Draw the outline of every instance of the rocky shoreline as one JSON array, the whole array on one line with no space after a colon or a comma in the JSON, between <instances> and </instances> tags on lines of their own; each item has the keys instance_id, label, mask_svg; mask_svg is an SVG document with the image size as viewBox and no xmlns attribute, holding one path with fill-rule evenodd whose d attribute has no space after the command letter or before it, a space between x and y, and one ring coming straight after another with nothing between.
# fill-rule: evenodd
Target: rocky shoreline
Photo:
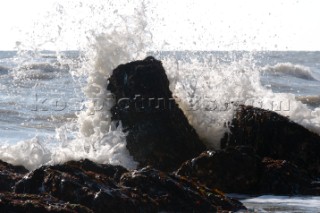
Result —
<instances>
[{"instance_id":1,"label":"rocky shoreline","mask_svg":"<svg viewBox=\"0 0 320 213\"><path fill-rule=\"evenodd\" d=\"M320 186L319 182L320 172L320 136L274 112L249 106L239 106L230 125L230 132L221 139L221 150L207 150L194 129L188 122L182 111L172 97L168 80L161 62L149 56L144 60L132 62L118 67L114 70L107 87L115 95L116 103L111 111L113 121L121 123L127 135L127 147L130 153L139 164L137 170L130 171L121 166L98 164L88 160L72 161L60 165L44 166L30 172L20 166L16 166L0 161L0 212L195 212L234 212L247 209L238 201L228 197L224 193L291 195L301 194L308 195L320 195Z\"/></svg>"}]
</instances>

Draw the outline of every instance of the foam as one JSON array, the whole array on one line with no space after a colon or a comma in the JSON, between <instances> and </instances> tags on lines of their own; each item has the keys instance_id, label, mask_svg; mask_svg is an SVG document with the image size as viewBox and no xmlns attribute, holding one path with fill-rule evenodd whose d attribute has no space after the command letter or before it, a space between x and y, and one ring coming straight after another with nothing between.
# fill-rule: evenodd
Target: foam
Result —
<instances>
[{"instance_id":1,"label":"foam","mask_svg":"<svg viewBox=\"0 0 320 213\"><path fill-rule=\"evenodd\" d=\"M14 165L22 165L26 168L30 170L32 170L38 167L47 162L51 159L51 152L45 145L40 142L38 138L31 138L33 139L18 142L17 144L13 145L8 144L2 145L0 147L0 152L1 160L10 163Z\"/></svg>"},{"instance_id":2,"label":"foam","mask_svg":"<svg viewBox=\"0 0 320 213\"><path fill-rule=\"evenodd\" d=\"M308 213L319 212L320 210L320 198L315 196L279 196L269 195L266 195L262 196L241 200L247 208L251 209L252 207L260 212L276 212L280 213L289 212L304 212Z\"/></svg>"},{"instance_id":3,"label":"foam","mask_svg":"<svg viewBox=\"0 0 320 213\"><path fill-rule=\"evenodd\" d=\"M146 24L144 10L144 4L141 4L139 9L135 10L134 14L130 19L130 25L125 21L119 25L124 27L113 26L114 29L108 33L101 34L96 36L96 40L93 46L93 50L88 53L88 58L92 59L82 68L86 71L91 70L88 74L88 84L84 87L84 92L87 98L91 100L97 100L102 101L98 107L96 103L87 103L87 110L79 114L78 118L79 130L79 134L77 139L78 143L83 143L86 148L86 152L92 152L98 154L94 161L107 163L120 164L128 168L135 168L137 164L130 155L126 147L126 142L125 137L120 124L117 128L111 121L111 115L110 110L114 103L110 92L106 88L108 81L113 69L117 67L119 64L145 57L145 50L148 39L146 29Z\"/></svg>"}]
</instances>

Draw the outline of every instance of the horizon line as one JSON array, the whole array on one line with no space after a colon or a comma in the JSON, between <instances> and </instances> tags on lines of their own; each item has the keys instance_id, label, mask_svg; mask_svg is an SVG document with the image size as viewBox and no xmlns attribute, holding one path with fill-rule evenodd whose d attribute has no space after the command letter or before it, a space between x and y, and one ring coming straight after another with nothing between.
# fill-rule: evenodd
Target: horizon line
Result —
<instances>
[{"instance_id":1,"label":"horizon line","mask_svg":"<svg viewBox=\"0 0 320 213\"><path fill-rule=\"evenodd\" d=\"M147 53L152 52L320 52L320 48L319 50L307 50L309 49L303 50L294 49L288 50L276 50L272 49L268 50L247 50L243 49L243 50L232 49L228 50L229 49L223 50L194 50L186 49L184 50L148 50ZM39 52L69 52L73 51L74 52L85 52L85 50L70 49L62 50L56 50L48 49L45 49L41 50L37 50ZM9 52L28 51L32 51L36 52L36 50L28 49L22 50L4 49L0 49L0 52Z\"/></svg>"}]
</instances>

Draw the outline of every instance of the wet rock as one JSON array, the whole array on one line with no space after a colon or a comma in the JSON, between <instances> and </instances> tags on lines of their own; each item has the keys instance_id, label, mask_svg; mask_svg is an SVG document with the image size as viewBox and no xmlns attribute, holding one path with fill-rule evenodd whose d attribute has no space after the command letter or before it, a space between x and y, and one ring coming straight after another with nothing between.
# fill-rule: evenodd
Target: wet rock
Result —
<instances>
[{"instance_id":1,"label":"wet rock","mask_svg":"<svg viewBox=\"0 0 320 213\"><path fill-rule=\"evenodd\" d=\"M254 153L251 147L240 146L217 151L208 151L203 153L198 157L186 162L177 170L176 174L201 183L211 188L216 188L225 192L231 193L252 194L266 194L289 195L303 194L316 195L320 195L320 184L315 184L313 180L307 172L290 162L285 160L277 160L269 158L261 158Z\"/></svg>"},{"instance_id":2,"label":"wet rock","mask_svg":"<svg viewBox=\"0 0 320 213\"><path fill-rule=\"evenodd\" d=\"M17 194L9 192L4 193L0 193L0 212L17 213L42 213L49 212L56 213L54 212L65 213L92 213L94 212L85 207L78 204L72 204L63 202L51 196L45 195L21 194Z\"/></svg>"},{"instance_id":3,"label":"wet rock","mask_svg":"<svg viewBox=\"0 0 320 213\"><path fill-rule=\"evenodd\" d=\"M216 190L211 190L203 186L176 175L170 175L148 167L140 170L130 172L119 166L104 165L96 164L88 160L78 162L72 161L61 165L51 166L44 166L30 173L16 184L15 189L15 193L40 194L49 195L65 202L75 203L85 206L95 212L130 212L148 212L171 211L201 212L206 211L216 212L218 209L231 211L245 209L240 202L228 198Z\"/></svg>"},{"instance_id":4,"label":"wet rock","mask_svg":"<svg viewBox=\"0 0 320 213\"><path fill-rule=\"evenodd\" d=\"M260 178L260 182L259 187L260 193L269 194L294 195L292 194L310 194L312 191L313 186L312 185L312 180L306 171L289 162L285 160L276 160L269 158L264 158L262 162L263 164L263 170L262 174ZM314 192L312 194L316 194L316 190L313 190Z\"/></svg>"},{"instance_id":5,"label":"wet rock","mask_svg":"<svg viewBox=\"0 0 320 213\"><path fill-rule=\"evenodd\" d=\"M127 64L120 65L114 70L107 87L114 95L116 100L116 104L112 109L112 120L117 121L121 121L124 131L128 133L126 138L128 150L135 160L140 163L140 167L148 165L166 171L171 171L178 168L181 163L198 155L206 149L193 127L189 124L187 119L184 114L175 101L169 88L169 82L161 62L152 57L148 57L144 60L131 62Z\"/></svg>"},{"instance_id":6,"label":"wet rock","mask_svg":"<svg viewBox=\"0 0 320 213\"><path fill-rule=\"evenodd\" d=\"M187 177L206 185L208 187L213 188L217 188L225 192L236 193L256 193L259 187L261 168L261 160L253 151L250 147L237 147L224 150L214 151L208 151L193 159L186 162L177 170L176 174Z\"/></svg>"},{"instance_id":7,"label":"wet rock","mask_svg":"<svg viewBox=\"0 0 320 213\"><path fill-rule=\"evenodd\" d=\"M280 115L274 112L249 106L240 106L230 127L231 133L225 135L221 142L222 148L233 146L246 145L252 146L257 154L262 157L269 157L275 159L281 159L289 161L301 168L307 170L309 174L315 177L320 177L320 136L291 121L286 117Z\"/></svg>"},{"instance_id":8,"label":"wet rock","mask_svg":"<svg viewBox=\"0 0 320 213\"><path fill-rule=\"evenodd\" d=\"M169 175L149 167L147 167L140 170L124 174L120 180L120 184L127 187L135 187L141 194L146 194L153 200L157 202L158 208L159 211L172 212L215 212L219 210L230 211L236 211L240 209L245 209L243 205L238 201L227 197L217 190L213 190L182 177L173 174Z\"/></svg>"},{"instance_id":9,"label":"wet rock","mask_svg":"<svg viewBox=\"0 0 320 213\"><path fill-rule=\"evenodd\" d=\"M49 166L44 166L32 172L26 177L17 183L15 187L15 192L19 193L48 194L66 202L77 203L85 206L91 209L95 212L105 212L106 208L111 210L108 212L127 212L133 209L144 211L147 211L154 208L153 202L147 197L138 194L131 190L117 186L116 182L120 175L128 171L122 167L118 166L96 164L88 160L78 162L72 161L61 165Z\"/></svg>"},{"instance_id":10,"label":"wet rock","mask_svg":"<svg viewBox=\"0 0 320 213\"><path fill-rule=\"evenodd\" d=\"M273 112L249 106L240 106L230 126L230 133L225 135L221 142L222 146L222 150L202 153L200 156L184 163L176 173L183 176L187 177L205 184L209 187L215 187L223 191L230 193L271 194L287 195L304 194L318 195L320 192L320 185L317 181L319 176L320 162L320 136L291 121L287 118Z\"/></svg>"},{"instance_id":11,"label":"wet rock","mask_svg":"<svg viewBox=\"0 0 320 213\"><path fill-rule=\"evenodd\" d=\"M14 166L0 160L0 191L12 191L12 187L14 186L15 182L21 179L28 171L22 166Z\"/></svg>"}]
</instances>

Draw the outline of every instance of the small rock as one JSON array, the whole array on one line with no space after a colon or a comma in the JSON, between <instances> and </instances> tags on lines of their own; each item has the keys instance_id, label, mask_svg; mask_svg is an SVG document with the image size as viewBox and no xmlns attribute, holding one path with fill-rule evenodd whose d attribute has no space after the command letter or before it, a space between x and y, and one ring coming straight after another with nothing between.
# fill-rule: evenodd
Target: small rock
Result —
<instances>
[{"instance_id":1,"label":"small rock","mask_svg":"<svg viewBox=\"0 0 320 213\"><path fill-rule=\"evenodd\" d=\"M304 170L299 168L295 165L285 160L276 160L269 158L265 158L262 160L263 166L263 170L262 175L260 181L260 193L269 194L293 195L298 194L309 194L313 188L311 184L312 180L308 175L308 173Z\"/></svg>"},{"instance_id":2,"label":"small rock","mask_svg":"<svg viewBox=\"0 0 320 213\"><path fill-rule=\"evenodd\" d=\"M261 168L261 159L256 155L250 147L236 147L224 150L214 151L208 151L203 153L199 156L191 160L186 162L177 170L176 174L190 178L203 184L211 188L217 188L225 192L234 193L256 193L260 179L259 176Z\"/></svg>"},{"instance_id":3,"label":"small rock","mask_svg":"<svg viewBox=\"0 0 320 213\"><path fill-rule=\"evenodd\" d=\"M29 171L22 166L14 166L0 160L0 191L12 191L12 187L14 186L15 182L19 180Z\"/></svg>"}]
</instances>

